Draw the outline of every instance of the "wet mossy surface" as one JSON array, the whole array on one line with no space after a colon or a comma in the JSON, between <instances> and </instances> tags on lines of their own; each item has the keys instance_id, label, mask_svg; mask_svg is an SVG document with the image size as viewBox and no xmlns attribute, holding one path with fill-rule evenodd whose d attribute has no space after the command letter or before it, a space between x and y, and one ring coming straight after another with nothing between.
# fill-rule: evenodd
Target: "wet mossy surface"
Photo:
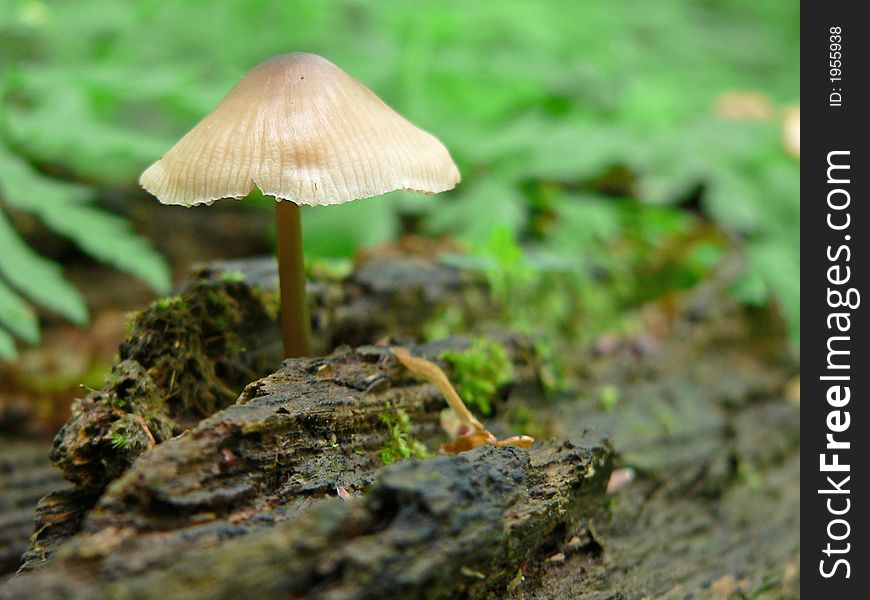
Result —
<instances>
[{"instance_id":1,"label":"wet mossy surface","mask_svg":"<svg viewBox=\"0 0 870 600\"><path fill-rule=\"evenodd\" d=\"M0 597L90 597L110 590L117 597L305 597L320 598L411 597L528 598L795 598L799 583L799 402L790 393L796 369L771 312L746 310L728 302L687 305L656 342L628 338L589 349L559 349L564 381L547 386L553 353L539 353L540 342L491 326L479 283L415 258L373 263L342 279L312 284L313 319L323 357L280 362L280 344L274 317L273 270L266 261L201 268L188 291L157 303L136 318L107 386L84 397L55 445L55 457L79 488L56 490L39 504L37 529L27 563L30 574L0 583ZM437 390L400 367L385 346L367 345L390 334L417 355L433 360L470 351L473 336L416 344L447 306L473 331L501 347L512 363L509 380L498 386L488 424L499 437L524 432L540 439L531 451L485 448L455 457L402 460L384 467L380 452L390 442L398 409L408 416L403 429L435 455L444 437L437 420L444 403ZM604 490L614 468L613 490ZM356 347L333 349L344 340ZM439 360L449 374L456 366ZM339 500L339 487L351 500Z\"/></svg>"},{"instance_id":2,"label":"wet mossy surface","mask_svg":"<svg viewBox=\"0 0 870 600\"><path fill-rule=\"evenodd\" d=\"M275 507L267 512L248 511L231 519L200 520L198 526L187 525L184 538L166 520L162 531L139 534L127 527L102 527L93 522L59 551L54 564L0 585L0 599L53 593L66 598L114 597L133 598L289 598L496 598L505 591L521 565L533 558L539 548L561 538L567 529L589 538L590 519L600 511L600 502L610 469L610 448L600 437L590 436L576 441L546 444L530 452L516 447L484 447L461 455L395 463L382 468L363 496L321 498L288 517Z\"/></svg>"},{"instance_id":3,"label":"wet mossy surface","mask_svg":"<svg viewBox=\"0 0 870 600\"><path fill-rule=\"evenodd\" d=\"M101 389L92 391L74 402L71 418L56 437L50 458L63 470L65 477L80 487L100 488L117 477L148 447L177 435L211 414L234 403L245 385L274 371L281 364L282 352L277 316L276 267L272 259L255 259L195 267L185 292L158 300L133 318L119 349L119 358ZM326 354L342 344L366 344L388 335L413 339L420 337L421 326L444 303L470 311L463 298L469 285L458 271L419 258L374 260L342 279L311 283L309 291L316 354Z\"/></svg>"},{"instance_id":4,"label":"wet mossy surface","mask_svg":"<svg viewBox=\"0 0 870 600\"><path fill-rule=\"evenodd\" d=\"M157 301L134 317L119 350L119 359L100 390L92 391L74 403L71 417L56 437L50 456L70 481L82 487L99 488L118 476L146 449L180 433L206 416L233 403L246 384L270 372L281 362L276 328L274 292L238 281L219 279L198 281L182 294Z\"/></svg>"}]
</instances>

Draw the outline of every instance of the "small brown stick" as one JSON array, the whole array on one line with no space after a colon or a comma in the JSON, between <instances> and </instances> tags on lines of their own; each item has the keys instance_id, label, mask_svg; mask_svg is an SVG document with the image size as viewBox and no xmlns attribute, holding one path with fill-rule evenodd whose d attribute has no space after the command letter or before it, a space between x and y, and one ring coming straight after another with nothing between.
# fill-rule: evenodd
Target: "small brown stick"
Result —
<instances>
[{"instance_id":1,"label":"small brown stick","mask_svg":"<svg viewBox=\"0 0 870 600\"><path fill-rule=\"evenodd\" d=\"M139 414L124 412L113 406L112 409L115 414L119 417L130 416L139 425L146 437L148 444L148 448L149 450L153 448L157 445L156 441L146 423L144 419Z\"/></svg>"},{"instance_id":2,"label":"small brown stick","mask_svg":"<svg viewBox=\"0 0 870 600\"><path fill-rule=\"evenodd\" d=\"M140 415L130 413L130 416L139 424L143 431L148 441L148 449L152 449L156 446L156 442L145 421Z\"/></svg>"},{"instance_id":3,"label":"small brown stick","mask_svg":"<svg viewBox=\"0 0 870 600\"><path fill-rule=\"evenodd\" d=\"M393 347L392 352L400 363L415 374L428 380L435 384L443 394L447 402L462 422L479 432L486 431L485 427L476 419L466 406L442 369L436 364L426 359L415 357L404 347Z\"/></svg>"},{"instance_id":4,"label":"small brown stick","mask_svg":"<svg viewBox=\"0 0 870 600\"><path fill-rule=\"evenodd\" d=\"M393 347L392 352L400 363L415 374L428 380L435 384L442 393L453 411L462 422L471 428L471 431L460 436L456 439L442 445L442 452L449 454L454 454L472 449L479 446L489 444L498 446L513 445L529 449L534 442L534 438L524 435L512 436L504 440L499 440L480 423L469 410L460 397L444 372L438 365L426 359L412 356L405 347Z\"/></svg>"}]
</instances>

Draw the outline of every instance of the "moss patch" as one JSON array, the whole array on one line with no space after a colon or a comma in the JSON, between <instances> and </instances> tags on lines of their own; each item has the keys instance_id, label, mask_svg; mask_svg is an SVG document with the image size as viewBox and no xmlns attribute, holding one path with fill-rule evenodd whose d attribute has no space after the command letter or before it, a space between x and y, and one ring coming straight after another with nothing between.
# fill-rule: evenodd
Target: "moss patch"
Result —
<instances>
[{"instance_id":1,"label":"moss patch","mask_svg":"<svg viewBox=\"0 0 870 600\"><path fill-rule=\"evenodd\" d=\"M388 412L381 415L381 421L387 427L389 434L389 439L379 452L382 463L387 464L411 458L425 459L430 456L426 446L413 436L412 425L409 417L405 411L388 406Z\"/></svg>"},{"instance_id":2,"label":"moss patch","mask_svg":"<svg viewBox=\"0 0 870 600\"><path fill-rule=\"evenodd\" d=\"M275 294L248 284L236 277L221 277L199 282L183 294L160 299L134 317L119 350L119 361L106 378L102 388L74 402L72 418L55 438L52 458L64 471L67 478L83 486L99 486L116 477L149 445L142 421L158 444L207 416L233 403L244 386L270 372L280 363L279 329L274 317Z\"/></svg>"},{"instance_id":3,"label":"moss patch","mask_svg":"<svg viewBox=\"0 0 870 600\"><path fill-rule=\"evenodd\" d=\"M484 415L492 414L492 401L499 387L510 380L513 372L513 365L505 349L500 344L481 338L476 338L467 350L443 352L439 357L450 365L451 380L460 396L469 407L475 408Z\"/></svg>"}]
</instances>

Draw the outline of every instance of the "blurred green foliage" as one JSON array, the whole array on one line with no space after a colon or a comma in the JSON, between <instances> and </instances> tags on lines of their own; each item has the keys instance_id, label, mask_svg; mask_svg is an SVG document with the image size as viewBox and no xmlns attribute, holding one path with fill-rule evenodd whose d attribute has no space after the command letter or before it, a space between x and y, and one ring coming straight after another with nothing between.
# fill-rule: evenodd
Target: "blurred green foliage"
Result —
<instances>
[{"instance_id":1,"label":"blurred green foliage","mask_svg":"<svg viewBox=\"0 0 870 600\"><path fill-rule=\"evenodd\" d=\"M98 208L93 202L95 195L88 187L60 181L40 174L6 146L0 129L0 278L0 358L15 357L15 349L10 333L29 343L36 343L39 339L39 327L35 312L24 297L79 324L87 322L88 312L80 293L63 277L60 266L41 256L29 247L19 235L4 210L13 210L36 217L51 230L72 240L86 254L141 278L159 292L167 292L169 287L169 272L164 260L151 247L147 240L135 234L125 220Z\"/></svg>"},{"instance_id":2,"label":"blurred green foliage","mask_svg":"<svg viewBox=\"0 0 870 600\"><path fill-rule=\"evenodd\" d=\"M456 236L489 260L504 261L491 244L532 246L544 256L515 257L525 279L570 272L588 318L602 321L625 306L695 282L717 264L725 244L702 231L710 219L744 250L746 267L734 290L743 300L760 304L775 296L797 341L799 337L799 162L783 151L778 113L763 122L724 120L714 115L714 103L725 91L752 90L765 94L777 108L799 100L799 5L779 0L677 0L653 4L643 1L510 0L475 2L265 1L190 0L185 2L102 0L67 2L0 0L0 140L6 147L0 181L6 180L9 161L30 173L30 196L53 194L56 211L96 210L78 201L89 189L37 173L31 165L59 165L68 180L134 188L137 175L207 113L249 67L272 55L301 49L322 54L368 85L391 106L447 143L465 178L457 190L434 199L399 193L338 207L306 210L306 249L316 256L346 256L360 245L390 240L410 221L424 234ZM155 259L139 246L126 264L100 247L85 250L161 285ZM11 289L0 288L0 313L11 315L28 310ZM105 231L135 244L109 216L86 239L101 239ZM93 226L74 218L64 230L62 217L50 225L66 236ZM3 325L26 340L35 339L33 321ZM85 308L52 295L68 317L81 321ZM43 265L39 281L62 282L56 268ZM14 277L4 272L6 282L20 291Z\"/></svg>"}]
</instances>

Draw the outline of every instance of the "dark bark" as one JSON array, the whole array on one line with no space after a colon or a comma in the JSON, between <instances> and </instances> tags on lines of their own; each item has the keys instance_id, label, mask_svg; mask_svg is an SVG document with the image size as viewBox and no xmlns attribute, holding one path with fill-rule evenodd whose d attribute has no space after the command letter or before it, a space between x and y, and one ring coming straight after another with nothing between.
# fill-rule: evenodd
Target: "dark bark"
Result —
<instances>
[{"instance_id":1,"label":"dark bark","mask_svg":"<svg viewBox=\"0 0 870 600\"><path fill-rule=\"evenodd\" d=\"M366 495L346 501L335 498L315 500L289 520L281 520L259 533L241 535L234 520L224 517L220 544L189 542L182 535L128 530L130 520L79 537L67 545L51 567L15 578L0 588L0 598L58 597L63 598L235 598L239 597L330 598L476 598L504 592L523 565L542 546L570 531L587 536L590 508L600 503L609 471L609 448L598 439L590 438L574 443L548 444L530 452L512 447L486 447L461 455L421 461L407 461L384 468ZM189 523L191 534L198 527ZM169 516L159 519L165 525Z\"/></svg>"},{"instance_id":2,"label":"dark bark","mask_svg":"<svg viewBox=\"0 0 870 600\"><path fill-rule=\"evenodd\" d=\"M188 289L175 298L159 300L136 317L119 350L120 359L102 388L74 402L72 417L57 434L51 456L70 481L83 488L99 489L122 473L151 443L150 436L159 443L187 429L201 419L233 403L244 385L276 370L283 357L277 314L276 267L273 258L222 263L195 269ZM455 270L421 259L396 259L369 262L343 281L313 283L309 289L316 353L326 354L339 344L361 345L388 335L417 340L431 315L448 305L465 315L471 310L465 299L469 290L477 289Z\"/></svg>"},{"instance_id":3,"label":"dark bark","mask_svg":"<svg viewBox=\"0 0 870 600\"><path fill-rule=\"evenodd\" d=\"M415 380L384 347L365 347L318 359L289 359L278 372L248 386L237 403L204 420L190 432L164 442L143 455L109 487L86 516L82 531L64 543L48 566L11 580L0 592L0 597L90 597L101 591L125 597L230 597L238 592L338 598L397 597L450 597L459 592L473 598L504 589L524 562L568 531L587 536L587 518L600 507L610 468L610 449L600 438L540 446L530 453L516 448L488 448L453 457L443 457L382 468L377 450L391 439L382 415L404 410L414 424L414 434L423 439L442 439L435 421L445 402L434 386ZM443 349L463 347L459 340L419 348L416 353L435 358ZM335 499L337 485L360 497L347 503ZM383 560L394 548L403 548L397 558ZM241 577L235 565L245 565Z\"/></svg>"},{"instance_id":4,"label":"dark bark","mask_svg":"<svg viewBox=\"0 0 870 600\"><path fill-rule=\"evenodd\" d=\"M518 449L481 449L465 455L381 466L377 451L389 438L381 417L401 407L411 418L414 434L433 449L444 439L436 423L442 403L434 389L400 369L384 348L369 346L310 361L293 361L245 390L240 401L196 423L199 412L186 417L192 431L139 455L105 490L97 484L87 492L54 494L40 504L39 530L30 565L45 567L0 584L0 597L332 597L513 597L516 585L524 598L799 598L799 402L794 393L796 366L789 357L773 312L741 309L717 294L694 294L688 307L673 314L661 335L607 341L592 352L571 348L558 357L570 369L569 390L545 398L538 381L539 360L527 340L507 337L503 341L518 368L488 424L497 434L520 433L574 440L575 444L537 444L528 455ZM486 317L478 284L433 264L417 270L418 259L376 263L341 282L312 284L315 326L329 340L371 341L391 331L413 338L449 302L471 323ZM579 434L587 428L606 431L618 451L617 466L634 471L634 479L606 496L608 509L602 519L600 487L609 471L606 444ZM214 288L238 300L236 266L202 269L206 281L191 289L193 299ZM149 398L154 389L134 385L148 369L138 363L118 365L129 397ZM245 277L255 290L269 290L274 267L245 263ZM91 421L100 433L138 409L133 403L107 412L107 422ZM410 348L434 358L453 341ZM264 319L263 328L280 349L277 328ZM337 484L355 496L351 503L336 500ZM98 459L113 464L105 436ZM596 460L595 475L577 473ZM59 544L55 558L40 560Z\"/></svg>"},{"instance_id":5,"label":"dark bark","mask_svg":"<svg viewBox=\"0 0 870 600\"><path fill-rule=\"evenodd\" d=\"M390 428L384 423L400 410L410 418L416 438L432 441L433 450L444 438L437 421L446 403L435 386L417 381L384 347L367 346L354 351L346 348L321 359L289 359L278 372L247 386L236 404L216 413L180 436L165 441L140 457L101 494L99 487L80 488L81 494L50 499L40 505L37 515L37 532L26 568L36 566L76 530L67 524L61 527L52 519L58 503L74 518L88 510L85 529L112 527L161 532L178 524L186 525L249 510L270 512L267 507L281 507L267 521L287 518L312 498L334 493L338 484L352 491L365 487L381 463L379 450L390 441ZM505 338L504 347L516 361L513 385L533 386L537 377L534 365L525 361L535 354L524 338ZM466 348L468 340L454 338L418 347L416 353L434 360L445 350ZM209 544L222 534L222 526L203 526L182 534L188 544L199 535ZM112 463L112 452L124 455L128 449L105 445L101 462ZM121 422L130 415L122 409L114 408ZM249 527L236 518L235 528ZM249 526L256 528L262 521L254 519ZM100 501L90 509L96 495Z\"/></svg>"}]
</instances>

